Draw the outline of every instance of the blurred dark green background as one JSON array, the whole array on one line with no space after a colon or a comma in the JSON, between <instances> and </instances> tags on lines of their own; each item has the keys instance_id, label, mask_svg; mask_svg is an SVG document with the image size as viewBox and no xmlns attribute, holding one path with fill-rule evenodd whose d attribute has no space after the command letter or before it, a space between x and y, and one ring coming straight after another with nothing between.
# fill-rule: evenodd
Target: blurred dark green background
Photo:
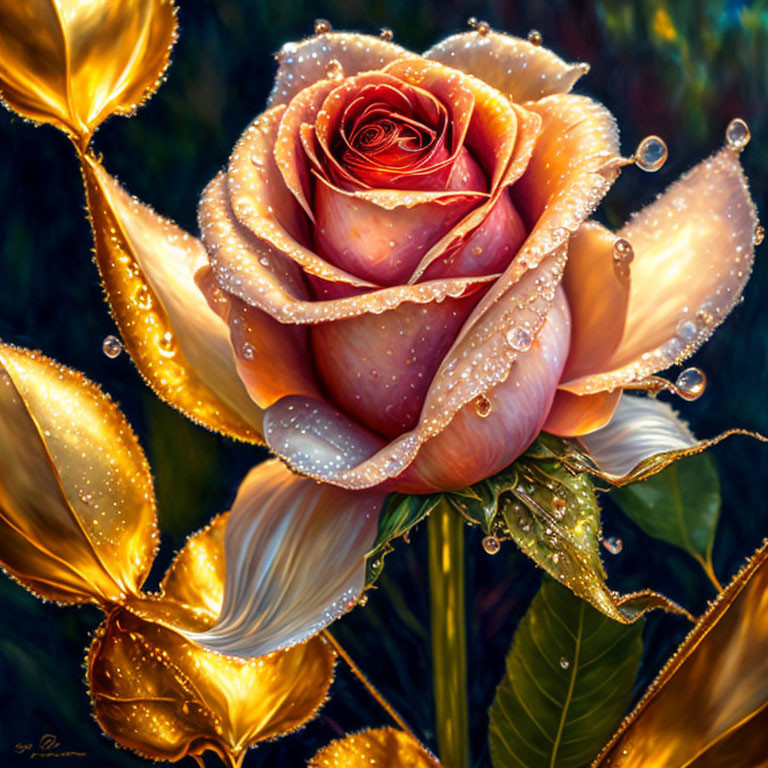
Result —
<instances>
[{"instance_id":1,"label":"blurred dark green background","mask_svg":"<svg viewBox=\"0 0 768 768\"><path fill-rule=\"evenodd\" d=\"M768 4L764 2L572 2L466 2L462 0L180 0L181 34L166 83L136 118L109 120L94 141L109 170L142 199L193 232L197 199L205 183L222 167L242 128L263 108L276 64L272 55L284 43L310 34L315 17L328 18L335 27L376 33L381 26L391 27L398 42L417 51L464 27L470 14L486 20L495 28L524 36L532 27L541 31L546 44L565 58L589 61L593 70L576 88L603 101L619 118L625 155L648 133L661 134L669 144L670 160L655 176L627 168L599 212L600 219L615 227L692 164L721 146L726 123L735 115L747 118L754 138L742 156L759 209L765 208L768 185ZM239 480L265 453L222 439L193 426L148 393L126 355L110 361L100 352L103 337L114 331L90 255L91 244L77 164L68 142L52 128L34 128L3 111L0 124L0 338L38 349L90 375L119 401L140 435L156 476L164 544L152 579L157 579L187 535L230 504ZM82 663L89 636L99 621L97 610L44 606L7 579L0 580L0 765L23 765L29 758L14 755L14 745L55 733L63 749L87 752L87 757L57 760L58 766L142 765L142 761L114 748L90 717ZM338 624L337 635L410 724L433 744L424 531L417 531L410 545L400 543L368 604ZM768 432L766 404L768 313L762 299L768 287L765 244L742 303L693 361L709 375L709 390L696 404L678 404L698 436L711 436L733 425ZM473 748L477 766L488 766L486 743L487 712L514 628L538 584L538 572L509 543L495 559L483 554L479 534L469 531L470 694ZM765 501L768 447L737 437L715 450L726 498L713 559L721 580L727 579L768 532L768 512ZM606 500L604 532L624 539L623 553L605 558L615 588L655 587L698 612L713 593L693 559L646 537ZM346 670L339 667L332 700L317 720L299 734L251 751L245 766L300 766L320 746L343 733L387 721ZM687 629L680 619L654 615L646 627L646 655L638 689L647 682Z\"/></svg>"}]
</instances>

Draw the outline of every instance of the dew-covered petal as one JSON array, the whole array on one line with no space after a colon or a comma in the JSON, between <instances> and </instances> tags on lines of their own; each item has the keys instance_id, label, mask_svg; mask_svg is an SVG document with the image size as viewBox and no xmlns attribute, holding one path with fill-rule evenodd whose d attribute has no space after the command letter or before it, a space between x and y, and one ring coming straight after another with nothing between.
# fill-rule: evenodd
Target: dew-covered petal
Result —
<instances>
[{"instance_id":1,"label":"dew-covered petal","mask_svg":"<svg viewBox=\"0 0 768 768\"><path fill-rule=\"evenodd\" d=\"M553 305L543 326L530 349L520 355L506 380L487 392L479 399L462 407L442 432L424 444L398 486L399 491L411 489L451 490L462 488L495 474L507 466L529 446L540 432L551 405L567 354L570 328L567 306L561 297Z\"/></svg>"},{"instance_id":2,"label":"dew-covered petal","mask_svg":"<svg viewBox=\"0 0 768 768\"><path fill-rule=\"evenodd\" d=\"M95 241L95 256L105 291L124 343L139 371L158 396L197 422L228 435L253 442L260 441L261 410L250 398L237 373L226 324L210 309L194 281L195 272L207 263L205 250L200 242L125 192L92 156L88 155L82 160L89 208Z\"/></svg>"},{"instance_id":3,"label":"dew-covered petal","mask_svg":"<svg viewBox=\"0 0 768 768\"><path fill-rule=\"evenodd\" d=\"M426 393L443 358L455 339L461 326L479 297L477 293L424 306L406 302L393 310L376 315L372 314L311 326L313 357L318 373L334 403L368 429L388 437L395 437L413 428L418 420Z\"/></svg>"},{"instance_id":4,"label":"dew-covered petal","mask_svg":"<svg viewBox=\"0 0 768 768\"><path fill-rule=\"evenodd\" d=\"M0 344L0 562L13 577L40 597L66 602L118 602L138 592L152 564L157 538L155 499L151 474L142 450L128 422L112 400L84 376L35 352Z\"/></svg>"},{"instance_id":5,"label":"dew-covered petal","mask_svg":"<svg viewBox=\"0 0 768 768\"><path fill-rule=\"evenodd\" d=\"M225 540L226 570L223 607L216 624L207 632L187 635L193 640L213 650L244 657L259 656L303 642L354 606L362 593L365 577L365 557L375 538L383 494L368 492L347 492L294 475L277 460L270 460L253 469L241 485L228 520Z\"/></svg>"},{"instance_id":6,"label":"dew-covered petal","mask_svg":"<svg viewBox=\"0 0 768 768\"><path fill-rule=\"evenodd\" d=\"M329 32L296 43L292 42L284 45L278 54L279 66L272 92L269 98L269 106L287 104L303 89L326 77L331 61L337 61L345 78L361 72L381 69L390 62L403 57L416 57L412 53L395 44L377 37L355 33Z\"/></svg>"},{"instance_id":7,"label":"dew-covered petal","mask_svg":"<svg viewBox=\"0 0 768 768\"><path fill-rule=\"evenodd\" d=\"M256 241L251 233L238 223L229 207L224 176L220 175L211 182L203 196L199 212L203 241L218 282L225 291L266 312L283 324L309 324L336 320L368 313L378 314L394 308L405 302L424 304L461 296L478 285L492 281L496 276L438 279L416 285L391 287L324 300L312 301L298 265L272 247Z\"/></svg>"},{"instance_id":8,"label":"dew-covered petal","mask_svg":"<svg viewBox=\"0 0 768 768\"><path fill-rule=\"evenodd\" d=\"M250 261L258 260L264 252L273 249L294 261L306 272L324 279L347 283L359 287L373 287L371 283L334 266L323 259L313 250L310 221L294 194L286 184L277 163L274 151L282 118L286 110L285 106L277 106L258 116L241 135L231 155L226 176L226 187L230 206L236 217L253 235L253 255L244 263L225 261L219 268L225 267L232 281L243 280L247 277ZM206 241L206 214L201 210L199 216L204 242ZM213 200L204 194L200 207L215 205Z\"/></svg>"},{"instance_id":9,"label":"dew-covered petal","mask_svg":"<svg viewBox=\"0 0 768 768\"><path fill-rule=\"evenodd\" d=\"M503 419L505 407L524 423L516 407L532 409L539 428L548 410L567 354L569 327L563 291L557 288L565 256L564 249L527 274L461 344L456 342L446 355L430 386L416 427L386 444L354 421L325 403L287 397L269 408L265 414L265 437L270 447L300 473L346 488L383 487L411 492L434 491L437 483L449 482L435 469L418 477L410 466L426 442L445 430L465 405L485 412L480 396L492 399L494 390L512 377L508 388L501 390L497 418L489 422L498 441L500 432L523 441L530 424L513 425ZM498 446L489 445L487 456L469 466L476 476L462 469L460 478L446 487L455 488L481 480L504 466L490 467L488 455L501 462ZM553 336L544 342L538 340L554 302L557 306L551 326ZM468 412L461 422L477 426ZM514 446L502 446L502 452L514 453ZM540 398L543 402L541 414L537 409ZM518 452L528 446L518 445Z\"/></svg>"},{"instance_id":10,"label":"dew-covered petal","mask_svg":"<svg viewBox=\"0 0 768 768\"><path fill-rule=\"evenodd\" d=\"M196 281L212 308L228 325L238 373L249 394L261 408L265 408L287 395L302 394L312 397L320 396L310 356L308 330L305 326L280 323L268 314L221 290L210 267L205 266L196 274Z\"/></svg>"},{"instance_id":11,"label":"dew-covered petal","mask_svg":"<svg viewBox=\"0 0 768 768\"><path fill-rule=\"evenodd\" d=\"M558 389L551 407L543 426L543 430L562 437L571 437L585 435L603 427L610 421L619 402L622 390L618 389L613 392L603 392L590 395L577 395L562 389Z\"/></svg>"},{"instance_id":12,"label":"dew-covered petal","mask_svg":"<svg viewBox=\"0 0 768 768\"><path fill-rule=\"evenodd\" d=\"M568 385L572 391L592 392L624 385L681 362L702 345L738 301L751 270L754 254L753 238L757 223L756 211L736 151L726 148L696 166L674 183L653 203L637 213L617 235L630 243L634 252L628 312L622 339L612 357L590 375Z\"/></svg>"},{"instance_id":13,"label":"dew-covered petal","mask_svg":"<svg viewBox=\"0 0 768 768\"><path fill-rule=\"evenodd\" d=\"M690 449L698 443L686 425L668 404L653 398L623 394L612 418L606 426L581 438L582 443L600 471L611 478L620 478L628 474L645 460L659 454Z\"/></svg>"},{"instance_id":14,"label":"dew-covered petal","mask_svg":"<svg viewBox=\"0 0 768 768\"><path fill-rule=\"evenodd\" d=\"M626 261L617 262L614 257L614 244L616 236L597 222L586 222L570 240L563 284L568 300L572 321L572 334L569 355L563 375L563 383L593 372L602 370L618 346L623 334L630 292L630 266Z\"/></svg>"},{"instance_id":15,"label":"dew-covered petal","mask_svg":"<svg viewBox=\"0 0 768 768\"><path fill-rule=\"evenodd\" d=\"M471 74L520 103L541 98L553 94L568 92L576 81L590 69L585 63L568 64L546 48L507 34L489 31L486 35L473 31L450 36L427 51L424 57Z\"/></svg>"}]
</instances>

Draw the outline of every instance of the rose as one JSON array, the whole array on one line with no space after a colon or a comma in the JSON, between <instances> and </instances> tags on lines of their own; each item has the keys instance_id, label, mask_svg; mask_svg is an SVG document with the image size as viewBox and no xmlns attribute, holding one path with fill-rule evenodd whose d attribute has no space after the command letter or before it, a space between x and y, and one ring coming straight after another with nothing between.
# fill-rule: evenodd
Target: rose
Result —
<instances>
[{"instance_id":1,"label":"rose","mask_svg":"<svg viewBox=\"0 0 768 768\"><path fill-rule=\"evenodd\" d=\"M634 383L690 353L727 312L740 288L740 278L691 273L664 285L686 259L695 268L695 256L674 244L665 253L657 244L664 225L628 228L628 244L614 249L615 235L584 219L611 185L622 163L613 117L589 98L565 93L585 69L567 65L550 52L519 39L482 30L449 38L419 58L386 41L359 35L325 33L284 49L269 108L249 126L234 149L227 170L211 181L200 204L200 226L211 265L196 276L212 307L229 325L239 373L255 403L265 408L264 433L269 446L298 472L351 489L372 487L417 492L460 488L492 475L514 460L543 428L561 435L583 435L605 425L615 410L622 385ZM731 189L741 183L741 172L728 151L719 157L719 176ZM711 174L699 172L680 194L692 203L711 182ZM706 257L719 269L726 230L719 227ZM755 228L746 204L735 230L743 238ZM708 319L685 314L718 294ZM660 309L652 312L650 294L662 283ZM629 277L632 245L645 247Z\"/></svg>"}]
</instances>

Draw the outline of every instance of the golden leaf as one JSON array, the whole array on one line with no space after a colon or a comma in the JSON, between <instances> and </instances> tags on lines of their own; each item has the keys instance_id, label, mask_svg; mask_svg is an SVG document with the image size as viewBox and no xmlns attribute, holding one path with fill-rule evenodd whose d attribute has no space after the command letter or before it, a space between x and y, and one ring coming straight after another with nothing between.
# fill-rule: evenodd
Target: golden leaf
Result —
<instances>
[{"instance_id":1,"label":"golden leaf","mask_svg":"<svg viewBox=\"0 0 768 768\"><path fill-rule=\"evenodd\" d=\"M768 545L767 541L702 617L593 765L614 768L680 768L684 766L736 768L754 768L764 765L768 752L768 569Z\"/></svg>"},{"instance_id":2,"label":"golden leaf","mask_svg":"<svg viewBox=\"0 0 768 768\"><path fill-rule=\"evenodd\" d=\"M408 734L391 728L383 728L363 731L336 741L319 751L308 763L308 768L362 768L362 766L376 766L380 768L439 768L440 764L431 754Z\"/></svg>"},{"instance_id":3,"label":"golden leaf","mask_svg":"<svg viewBox=\"0 0 768 768\"><path fill-rule=\"evenodd\" d=\"M22 584L43 598L72 602L94 601L103 605L137 593L151 566L157 537L154 494L150 470L137 439L117 406L89 379L35 352L0 344L0 502L0 561Z\"/></svg>"},{"instance_id":4,"label":"golden leaf","mask_svg":"<svg viewBox=\"0 0 768 768\"><path fill-rule=\"evenodd\" d=\"M168 626L173 620L186 629L211 625L218 614L223 596L224 562L223 545L226 516L220 516L206 529L190 539L165 576L162 595L130 606L148 617L154 611L164 624L146 620L121 607L112 612L98 631L89 652L88 667L94 713L103 729L121 744L153 759L176 760L211 749L229 765L239 765L249 745L293 731L313 716L325 700L333 675L335 653L319 636L287 650L248 660L205 650Z\"/></svg>"},{"instance_id":5,"label":"golden leaf","mask_svg":"<svg viewBox=\"0 0 768 768\"><path fill-rule=\"evenodd\" d=\"M176 14L171 0L0 0L0 91L6 104L25 118L54 125L73 137L81 148L85 146L96 128L109 114L130 114L155 91L168 64L170 52L176 38Z\"/></svg>"},{"instance_id":6,"label":"golden leaf","mask_svg":"<svg viewBox=\"0 0 768 768\"><path fill-rule=\"evenodd\" d=\"M261 442L262 411L250 398L237 372L227 324L212 311L194 281L195 272L208 262L201 243L126 193L92 155L82 155L86 192L95 242L95 256L105 291L125 345L139 371L158 396L198 423L227 435L250 442Z\"/></svg>"}]
</instances>

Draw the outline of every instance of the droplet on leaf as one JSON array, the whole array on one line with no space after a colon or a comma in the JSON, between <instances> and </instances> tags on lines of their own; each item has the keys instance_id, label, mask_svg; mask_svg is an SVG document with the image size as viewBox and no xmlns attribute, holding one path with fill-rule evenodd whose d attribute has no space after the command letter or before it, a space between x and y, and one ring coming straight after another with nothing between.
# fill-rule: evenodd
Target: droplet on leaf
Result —
<instances>
[{"instance_id":1,"label":"droplet on leaf","mask_svg":"<svg viewBox=\"0 0 768 768\"><path fill-rule=\"evenodd\" d=\"M675 386L678 394L686 400L692 401L698 398L704 393L706 386L706 376L703 371L694 367L683 370L676 379Z\"/></svg>"},{"instance_id":2,"label":"droplet on leaf","mask_svg":"<svg viewBox=\"0 0 768 768\"><path fill-rule=\"evenodd\" d=\"M635 162L640 169L647 172L655 172L662 168L666 161L668 156L668 149L666 144L659 136L651 135L644 138L639 144L635 153Z\"/></svg>"},{"instance_id":3,"label":"droplet on leaf","mask_svg":"<svg viewBox=\"0 0 768 768\"><path fill-rule=\"evenodd\" d=\"M120 339L111 334L104 338L102 345L102 351L108 358L113 359L118 357L123 350L123 345Z\"/></svg>"},{"instance_id":4,"label":"droplet on leaf","mask_svg":"<svg viewBox=\"0 0 768 768\"><path fill-rule=\"evenodd\" d=\"M559 662L560 666L563 670L567 670L570 666L570 661L565 657L561 657Z\"/></svg>"}]
</instances>

